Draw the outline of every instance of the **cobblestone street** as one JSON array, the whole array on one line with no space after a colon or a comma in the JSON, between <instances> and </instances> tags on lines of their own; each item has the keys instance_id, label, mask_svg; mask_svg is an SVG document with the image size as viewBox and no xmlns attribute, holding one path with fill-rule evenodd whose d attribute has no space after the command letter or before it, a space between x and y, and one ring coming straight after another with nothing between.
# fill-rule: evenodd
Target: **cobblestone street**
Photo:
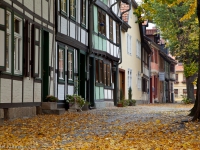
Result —
<instances>
[{"instance_id":1,"label":"cobblestone street","mask_svg":"<svg viewBox=\"0 0 200 150\"><path fill-rule=\"evenodd\" d=\"M155 149L158 148L169 149L170 140L165 142L167 148L163 147L162 139L159 140L160 133L164 140L165 138L165 133L173 134L177 132L187 132L186 125L181 123L182 120L188 120L191 118L187 116L193 105L173 104L151 104L147 105L143 105L123 107L114 107L103 109L96 109L80 112L67 112L62 115L42 115L27 119L19 119L5 122L3 126L0 126L0 145L1 149L7 148L8 149L81 149L146 149L151 148ZM172 148L183 148L182 145L175 145L171 144ZM195 146L200 146L199 142ZM157 142L151 142L157 140Z\"/></svg>"}]
</instances>

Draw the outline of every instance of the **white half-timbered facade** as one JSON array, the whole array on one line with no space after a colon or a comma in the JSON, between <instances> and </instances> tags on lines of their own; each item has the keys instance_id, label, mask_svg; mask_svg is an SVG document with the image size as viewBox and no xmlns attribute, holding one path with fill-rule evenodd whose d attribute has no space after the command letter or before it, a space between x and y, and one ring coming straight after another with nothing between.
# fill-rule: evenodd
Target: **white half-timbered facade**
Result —
<instances>
[{"instance_id":1,"label":"white half-timbered facade","mask_svg":"<svg viewBox=\"0 0 200 150\"><path fill-rule=\"evenodd\" d=\"M12 112L13 116L7 116L11 118L20 117L20 115L35 114L36 112L35 106L40 106L45 97L50 94L54 94L53 83L53 52L55 43L54 42L54 0L39 0L41 1L33 0L2 0L0 3L0 63L0 109L4 109L7 112ZM29 109L21 109L24 108L29 107Z\"/></svg>"},{"instance_id":2,"label":"white half-timbered facade","mask_svg":"<svg viewBox=\"0 0 200 150\"><path fill-rule=\"evenodd\" d=\"M56 22L56 37L55 60L55 75L54 79L55 83L55 96L57 96L59 100L60 106L64 105L66 96L68 94L70 95L77 94L81 95L83 98L88 99L86 95L87 78L86 63L88 47L88 0L57 0L55 4L56 10L55 16Z\"/></svg>"}]
</instances>

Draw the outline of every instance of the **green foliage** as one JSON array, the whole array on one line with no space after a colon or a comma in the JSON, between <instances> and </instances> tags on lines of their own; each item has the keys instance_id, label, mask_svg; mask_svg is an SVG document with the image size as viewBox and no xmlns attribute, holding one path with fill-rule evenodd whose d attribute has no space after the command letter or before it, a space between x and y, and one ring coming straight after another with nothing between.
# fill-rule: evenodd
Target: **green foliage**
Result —
<instances>
[{"instance_id":1,"label":"green foliage","mask_svg":"<svg viewBox=\"0 0 200 150\"><path fill-rule=\"evenodd\" d=\"M195 62L193 62L189 64L184 64L184 73L185 77L188 77L194 75L196 72L197 74L198 68L198 64Z\"/></svg>"},{"instance_id":2,"label":"green foliage","mask_svg":"<svg viewBox=\"0 0 200 150\"><path fill-rule=\"evenodd\" d=\"M69 103L75 103L75 102L81 107L83 107L86 102L84 99L85 98L83 98L79 95L75 95L77 94L73 95L66 95L66 102Z\"/></svg>"},{"instance_id":3,"label":"green foliage","mask_svg":"<svg viewBox=\"0 0 200 150\"><path fill-rule=\"evenodd\" d=\"M45 99L46 102L57 102L58 100L58 98L52 95L48 95Z\"/></svg>"},{"instance_id":4,"label":"green foliage","mask_svg":"<svg viewBox=\"0 0 200 150\"><path fill-rule=\"evenodd\" d=\"M186 97L188 96L182 95L183 100L181 101L185 104L189 104L193 101L189 98Z\"/></svg>"},{"instance_id":5,"label":"green foliage","mask_svg":"<svg viewBox=\"0 0 200 150\"><path fill-rule=\"evenodd\" d=\"M132 98L132 89L133 88L129 87L128 92L128 99L131 100Z\"/></svg>"},{"instance_id":6,"label":"green foliage","mask_svg":"<svg viewBox=\"0 0 200 150\"><path fill-rule=\"evenodd\" d=\"M120 89L120 100L124 100L124 96L123 91L124 90Z\"/></svg>"},{"instance_id":7,"label":"green foliage","mask_svg":"<svg viewBox=\"0 0 200 150\"><path fill-rule=\"evenodd\" d=\"M134 99L129 99L129 106L135 106L136 104L136 100Z\"/></svg>"}]
</instances>

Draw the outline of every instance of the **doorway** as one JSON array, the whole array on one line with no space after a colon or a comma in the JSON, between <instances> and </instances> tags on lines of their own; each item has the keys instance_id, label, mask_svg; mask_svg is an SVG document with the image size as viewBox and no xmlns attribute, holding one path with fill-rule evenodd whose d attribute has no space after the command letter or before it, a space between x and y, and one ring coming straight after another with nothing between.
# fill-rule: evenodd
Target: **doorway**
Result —
<instances>
[{"instance_id":1,"label":"doorway","mask_svg":"<svg viewBox=\"0 0 200 150\"><path fill-rule=\"evenodd\" d=\"M125 99L125 70L119 68L119 94L121 89L122 91L122 93Z\"/></svg>"},{"instance_id":2,"label":"doorway","mask_svg":"<svg viewBox=\"0 0 200 150\"><path fill-rule=\"evenodd\" d=\"M42 79L42 100L44 101L46 97L49 93L49 33L47 31L43 31L42 44L42 48L43 52L42 59L43 64L42 65L42 74L43 72Z\"/></svg>"},{"instance_id":3,"label":"doorway","mask_svg":"<svg viewBox=\"0 0 200 150\"><path fill-rule=\"evenodd\" d=\"M85 83L86 79L85 81L86 77L85 71L86 63L86 58L84 54L80 53L80 59L79 63L80 67L79 79L80 81L80 94L82 98L86 99L86 95L85 90L86 90Z\"/></svg>"}]
</instances>

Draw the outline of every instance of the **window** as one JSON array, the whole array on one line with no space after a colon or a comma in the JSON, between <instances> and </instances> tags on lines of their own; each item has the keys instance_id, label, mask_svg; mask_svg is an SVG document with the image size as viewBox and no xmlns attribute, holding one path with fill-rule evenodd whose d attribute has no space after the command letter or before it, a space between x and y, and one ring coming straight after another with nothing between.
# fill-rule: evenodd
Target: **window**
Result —
<instances>
[{"instance_id":1,"label":"window","mask_svg":"<svg viewBox=\"0 0 200 150\"><path fill-rule=\"evenodd\" d=\"M185 89L183 89L183 95L187 95L187 90Z\"/></svg>"},{"instance_id":2,"label":"window","mask_svg":"<svg viewBox=\"0 0 200 150\"><path fill-rule=\"evenodd\" d=\"M99 60L99 83L103 83L103 61L101 60Z\"/></svg>"},{"instance_id":3,"label":"window","mask_svg":"<svg viewBox=\"0 0 200 150\"><path fill-rule=\"evenodd\" d=\"M128 55L132 55L132 41L131 43L132 36L128 34L127 35L127 51Z\"/></svg>"},{"instance_id":4,"label":"window","mask_svg":"<svg viewBox=\"0 0 200 150\"><path fill-rule=\"evenodd\" d=\"M107 71L106 69L107 73L106 76L107 74L107 84L105 85L110 86L111 82L111 75L110 70L111 72L110 64L107 64Z\"/></svg>"},{"instance_id":5,"label":"window","mask_svg":"<svg viewBox=\"0 0 200 150\"><path fill-rule=\"evenodd\" d=\"M99 82L99 62L96 58L96 82Z\"/></svg>"},{"instance_id":6,"label":"window","mask_svg":"<svg viewBox=\"0 0 200 150\"><path fill-rule=\"evenodd\" d=\"M68 51L68 80L73 81L73 52L72 51Z\"/></svg>"},{"instance_id":7,"label":"window","mask_svg":"<svg viewBox=\"0 0 200 150\"><path fill-rule=\"evenodd\" d=\"M175 81L175 83L179 83L178 80L178 74L176 74Z\"/></svg>"},{"instance_id":8,"label":"window","mask_svg":"<svg viewBox=\"0 0 200 150\"><path fill-rule=\"evenodd\" d=\"M131 86L132 89L132 70L130 69L128 69L128 90Z\"/></svg>"},{"instance_id":9,"label":"window","mask_svg":"<svg viewBox=\"0 0 200 150\"><path fill-rule=\"evenodd\" d=\"M157 64L158 63L157 60L157 55L158 51L157 50L153 51L155 52L155 63Z\"/></svg>"},{"instance_id":10,"label":"window","mask_svg":"<svg viewBox=\"0 0 200 150\"><path fill-rule=\"evenodd\" d=\"M32 72L31 70L32 77L40 77L41 75L41 32L40 27L33 24L32 23L32 27L31 42L31 46L32 44L31 51L31 58L33 65L31 65L31 68Z\"/></svg>"},{"instance_id":11,"label":"window","mask_svg":"<svg viewBox=\"0 0 200 150\"><path fill-rule=\"evenodd\" d=\"M140 89L141 89L141 74L142 73L138 72L137 77L137 88Z\"/></svg>"},{"instance_id":12,"label":"window","mask_svg":"<svg viewBox=\"0 0 200 150\"><path fill-rule=\"evenodd\" d=\"M14 60L14 73L17 74L22 74L22 51L23 53L22 46L22 22L21 18L19 18L16 16L14 16L14 47L13 45L14 51L13 50Z\"/></svg>"},{"instance_id":13,"label":"window","mask_svg":"<svg viewBox=\"0 0 200 150\"><path fill-rule=\"evenodd\" d=\"M113 40L113 19L111 17L109 20L109 36L110 40Z\"/></svg>"},{"instance_id":14,"label":"window","mask_svg":"<svg viewBox=\"0 0 200 150\"><path fill-rule=\"evenodd\" d=\"M23 24L22 19L15 15L14 14L14 18L12 20L12 16L11 12L7 11L6 16L6 32L7 30L6 39L6 53L5 51L6 59L6 72L13 73L18 75L22 75L22 70L23 70L22 66L23 54L22 43L23 45L23 34L22 30L23 28ZM12 31L11 27L12 25L14 26L14 30ZM13 44L13 47L10 46ZM11 61L12 59L13 57L13 61ZM10 52L14 51L13 52L13 53ZM12 67L13 69L13 70L11 69ZM13 40L12 38L13 35Z\"/></svg>"},{"instance_id":15,"label":"window","mask_svg":"<svg viewBox=\"0 0 200 150\"><path fill-rule=\"evenodd\" d=\"M178 97L178 89L174 89L175 98L176 97Z\"/></svg>"},{"instance_id":16,"label":"window","mask_svg":"<svg viewBox=\"0 0 200 150\"><path fill-rule=\"evenodd\" d=\"M58 59L59 61L58 66L59 64L58 68L59 72L58 75L59 79L64 80L64 49L59 48L58 55Z\"/></svg>"},{"instance_id":17,"label":"window","mask_svg":"<svg viewBox=\"0 0 200 150\"><path fill-rule=\"evenodd\" d=\"M76 0L70 0L70 15L74 20L76 17Z\"/></svg>"},{"instance_id":18,"label":"window","mask_svg":"<svg viewBox=\"0 0 200 150\"><path fill-rule=\"evenodd\" d=\"M61 7L61 11L65 13L67 13L67 5L66 0L61 0L60 4L61 2L61 6L59 7Z\"/></svg>"},{"instance_id":19,"label":"window","mask_svg":"<svg viewBox=\"0 0 200 150\"><path fill-rule=\"evenodd\" d=\"M183 75L183 79L182 83L186 83L186 78L184 74Z\"/></svg>"},{"instance_id":20,"label":"window","mask_svg":"<svg viewBox=\"0 0 200 150\"><path fill-rule=\"evenodd\" d=\"M120 24L116 23L116 44L120 44L120 34L119 25Z\"/></svg>"},{"instance_id":21,"label":"window","mask_svg":"<svg viewBox=\"0 0 200 150\"><path fill-rule=\"evenodd\" d=\"M142 90L143 92L147 92L147 80L144 78L142 78Z\"/></svg>"},{"instance_id":22,"label":"window","mask_svg":"<svg viewBox=\"0 0 200 150\"><path fill-rule=\"evenodd\" d=\"M86 25L86 0L82 0L81 3L81 23L84 25Z\"/></svg>"},{"instance_id":23,"label":"window","mask_svg":"<svg viewBox=\"0 0 200 150\"><path fill-rule=\"evenodd\" d=\"M106 36L106 15L102 10L98 9L98 32L105 36Z\"/></svg>"},{"instance_id":24,"label":"window","mask_svg":"<svg viewBox=\"0 0 200 150\"><path fill-rule=\"evenodd\" d=\"M137 50L136 54L137 58L141 59L141 43L138 39L136 42L136 52Z\"/></svg>"}]
</instances>

